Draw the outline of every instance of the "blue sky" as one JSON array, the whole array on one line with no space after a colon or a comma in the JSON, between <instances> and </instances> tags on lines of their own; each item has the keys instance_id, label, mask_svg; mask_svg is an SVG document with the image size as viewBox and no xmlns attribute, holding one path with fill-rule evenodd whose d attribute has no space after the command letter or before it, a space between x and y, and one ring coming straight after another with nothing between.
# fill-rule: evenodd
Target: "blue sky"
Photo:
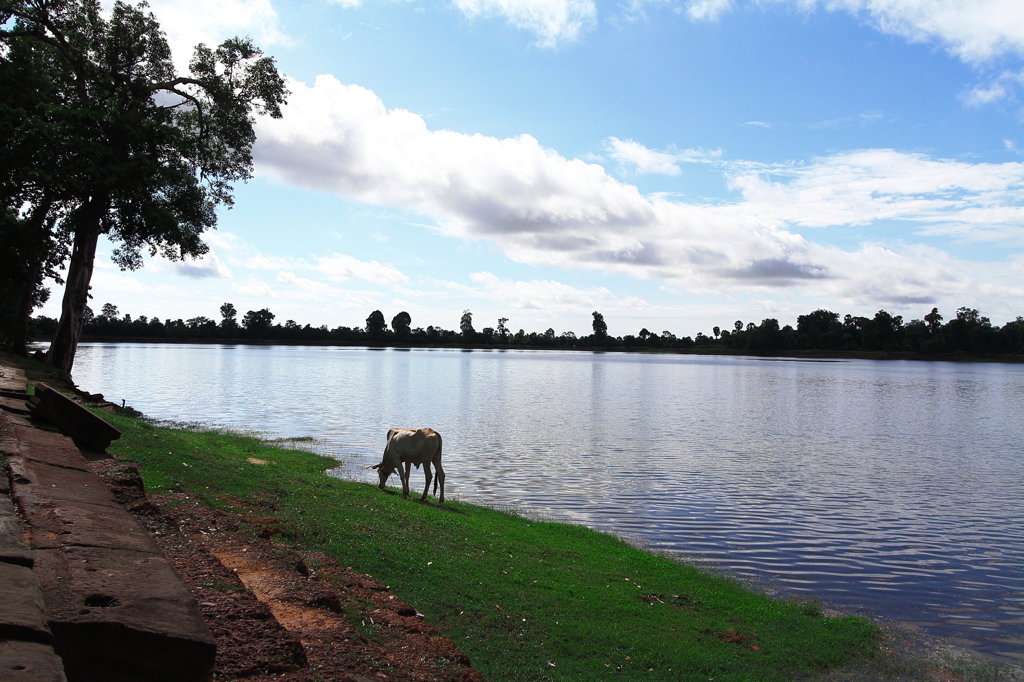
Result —
<instances>
[{"instance_id":1,"label":"blue sky","mask_svg":"<svg viewBox=\"0 0 1024 682\"><path fill-rule=\"evenodd\" d=\"M960 305L978 308L999 325L1024 311L1024 4L1016 0L637 0L630 3L593 0L211 0L154 0L151 4L183 65L195 43L248 33L276 58L293 91L283 120L259 122L255 179L236 188L236 207L222 212L206 259L182 264L150 259L141 271L122 273L109 261L110 245L101 244L93 286L93 309L108 301L133 315L217 318L221 302L232 301L240 311L269 307L282 322L360 326L375 308L390 318L407 309L415 326L457 327L462 310L472 309L477 329L508 316L511 329L589 332L591 310L602 310L613 334L635 333L642 327L683 335L775 316L783 325L818 307L869 316L881 307L912 320L936 307L949 318ZM57 314L59 289L43 313Z\"/></svg>"}]
</instances>

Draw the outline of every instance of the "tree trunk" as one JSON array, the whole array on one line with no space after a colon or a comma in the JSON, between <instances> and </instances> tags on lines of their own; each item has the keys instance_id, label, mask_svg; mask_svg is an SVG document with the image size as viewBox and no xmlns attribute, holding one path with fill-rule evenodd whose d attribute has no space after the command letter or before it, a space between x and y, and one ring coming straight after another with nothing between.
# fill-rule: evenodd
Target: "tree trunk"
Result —
<instances>
[{"instance_id":1,"label":"tree trunk","mask_svg":"<svg viewBox=\"0 0 1024 682\"><path fill-rule=\"evenodd\" d=\"M31 313L34 307L35 293L43 278L43 262L46 257L46 237L44 230L47 216L53 204L53 200L45 200L32 211L26 226L27 237L26 242L26 273L20 298L18 314L13 331L12 342L12 352L22 356L27 356L28 331Z\"/></svg>"},{"instance_id":2,"label":"tree trunk","mask_svg":"<svg viewBox=\"0 0 1024 682\"><path fill-rule=\"evenodd\" d=\"M47 363L61 370L70 378L79 341L84 324L84 313L87 302L99 234L100 221L106 210L106 202L93 198L84 206L76 227L73 249L68 269L60 319L46 359Z\"/></svg>"}]
</instances>

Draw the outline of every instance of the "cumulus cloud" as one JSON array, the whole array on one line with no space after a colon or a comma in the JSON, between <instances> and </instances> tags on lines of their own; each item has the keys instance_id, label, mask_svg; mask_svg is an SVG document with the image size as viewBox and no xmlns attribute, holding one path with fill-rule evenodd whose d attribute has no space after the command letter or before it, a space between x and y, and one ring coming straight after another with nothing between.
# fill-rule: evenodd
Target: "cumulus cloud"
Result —
<instances>
[{"instance_id":1,"label":"cumulus cloud","mask_svg":"<svg viewBox=\"0 0 1024 682\"><path fill-rule=\"evenodd\" d=\"M594 23L597 12L594 0L454 0L454 5L468 18L501 16L513 26L530 31L536 34L539 45L543 47L554 47L562 43L574 41L578 39L583 29Z\"/></svg>"},{"instance_id":2,"label":"cumulus cloud","mask_svg":"<svg viewBox=\"0 0 1024 682\"><path fill-rule=\"evenodd\" d=\"M175 263L174 268L177 273L186 277L195 278L231 278L231 271L219 259L215 251L211 248L204 256L195 260L185 260Z\"/></svg>"},{"instance_id":3,"label":"cumulus cloud","mask_svg":"<svg viewBox=\"0 0 1024 682\"><path fill-rule=\"evenodd\" d=\"M902 36L912 42L940 42L952 53L964 61L976 63L1007 53L1024 54L1024 4L1017 0L750 0L750 5L786 5L806 12L821 8L830 11L844 11L864 19L881 32ZM714 20L733 6L732 0L690 0L686 6L686 14L693 20Z\"/></svg>"},{"instance_id":4,"label":"cumulus cloud","mask_svg":"<svg viewBox=\"0 0 1024 682\"><path fill-rule=\"evenodd\" d=\"M663 195L643 196L635 186L613 179L600 165L563 157L528 135L504 139L428 129L422 118L406 110L388 109L372 91L320 75L312 88L296 81L289 85L293 92L283 120L260 120L256 157L259 171L299 186L329 191L371 203L409 208L431 216L443 232L466 239L491 241L517 262L564 268L590 268L642 278L656 278L697 291L750 290L796 287L844 297L875 296L882 304L966 292L973 284L960 265L942 252L904 245L863 244L856 252L811 243L795 230L896 220L918 225L920 230L972 239L1024 239L1024 163L974 164L888 150L867 150L838 154L803 164L764 164L717 161L743 199L730 204L688 204ZM670 168L669 152L651 152L638 143L612 139L607 150L643 168ZM401 281L386 265L364 265L383 281ZM356 270L345 258L328 262L342 279ZM707 154L684 159L705 162Z\"/></svg>"},{"instance_id":5,"label":"cumulus cloud","mask_svg":"<svg viewBox=\"0 0 1024 682\"><path fill-rule=\"evenodd\" d=\"M350 256L335 253L331 255L317 258L317 263L312 267L325 275L332 281L344 281L355 278L393 287L402 286L409 278L391 265L383 265L375 261L361 261Z\"/></svg>"}]
</instances>

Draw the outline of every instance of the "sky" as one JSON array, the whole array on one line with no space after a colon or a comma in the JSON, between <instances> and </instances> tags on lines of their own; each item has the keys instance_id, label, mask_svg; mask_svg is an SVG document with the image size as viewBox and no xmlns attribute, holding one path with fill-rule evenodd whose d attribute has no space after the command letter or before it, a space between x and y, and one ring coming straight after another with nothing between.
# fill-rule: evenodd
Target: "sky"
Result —
<instances>
[{"instance_id":1,"label":"sky","mask_svg":"<svg viewBox=\"0 0 1024 682\"><path fill-rule=\"evenodd\" d=\"M258 121L254 179L235 187L235 207L221 210L204 259L174 263L155 257L135 272L122 272L109 259L114 246L100 241L90 306L114 303L121 313L169 318L218 317L220 304L231 301L240 312L268 307L281 323L363 326L370 311L410 312L413 327L457 328L462 311L471 309L477 330L506 317L511 330L590 333L593 310L602 312L612 335L665 330L680 336L772 317L784 325L817 308L871 317L879 308L917 320L936 307L949 320L960 306L975 308L999 325L1024 314L1024 2L1009 0L152 0L150 4L184 70L193 45L248 34L276 60L291 93L282 119ZM59 315L60 286L40 313Z\"/></svg>"}]
</instances>

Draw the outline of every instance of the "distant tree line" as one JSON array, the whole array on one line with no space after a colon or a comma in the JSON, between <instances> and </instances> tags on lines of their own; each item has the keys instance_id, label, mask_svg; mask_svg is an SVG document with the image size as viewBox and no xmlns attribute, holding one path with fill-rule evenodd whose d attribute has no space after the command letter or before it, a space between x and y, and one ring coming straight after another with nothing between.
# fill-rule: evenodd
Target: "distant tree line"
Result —
<instances>
[{"instance_id":1,"label":"distant tree line","mask_svg":"<svg viewBox=\"0 0 1024 682\"><path fill-rule=\"evenodd\" d=\"M220 308L220 321L203 316L163 321L156 317L122 315L116 306L106 302L97 316L87 307L85 334L90 337L191 340L258 340L331 343L342 345L385 344L420 346L495 346L604 349L677 349L765 354L795 351L861 351L910 352L924 355L967 353L979 356L1024 354L1024 318L1019 317L999 328L973 308L958 308L955 317L946 322L936 307L922 318L905 323L902 317L880 309L872 318L840 315L823 308L797 317L797 326L780 326L778 319L768 318L759 323L735 321L730 328L713 327L712 333L678 337L669 331L655 333L643 328L636 335L610 336L602 313L593 311L592 334L577 336L573 331L514 332L507 326L508 318L500 317L494 327L475 328L472 311L464 310L457 331L434 326L412 328L412 316L404 310L393 317L389 326L381 310L371 312L364 327L298 325L293 319L275 324L276 315L267 308L245 312L240 321L234 304L224 303ZM32 321L36 336L51 335L57 320L39 316Z\"/></svg>"}]
</instances>

